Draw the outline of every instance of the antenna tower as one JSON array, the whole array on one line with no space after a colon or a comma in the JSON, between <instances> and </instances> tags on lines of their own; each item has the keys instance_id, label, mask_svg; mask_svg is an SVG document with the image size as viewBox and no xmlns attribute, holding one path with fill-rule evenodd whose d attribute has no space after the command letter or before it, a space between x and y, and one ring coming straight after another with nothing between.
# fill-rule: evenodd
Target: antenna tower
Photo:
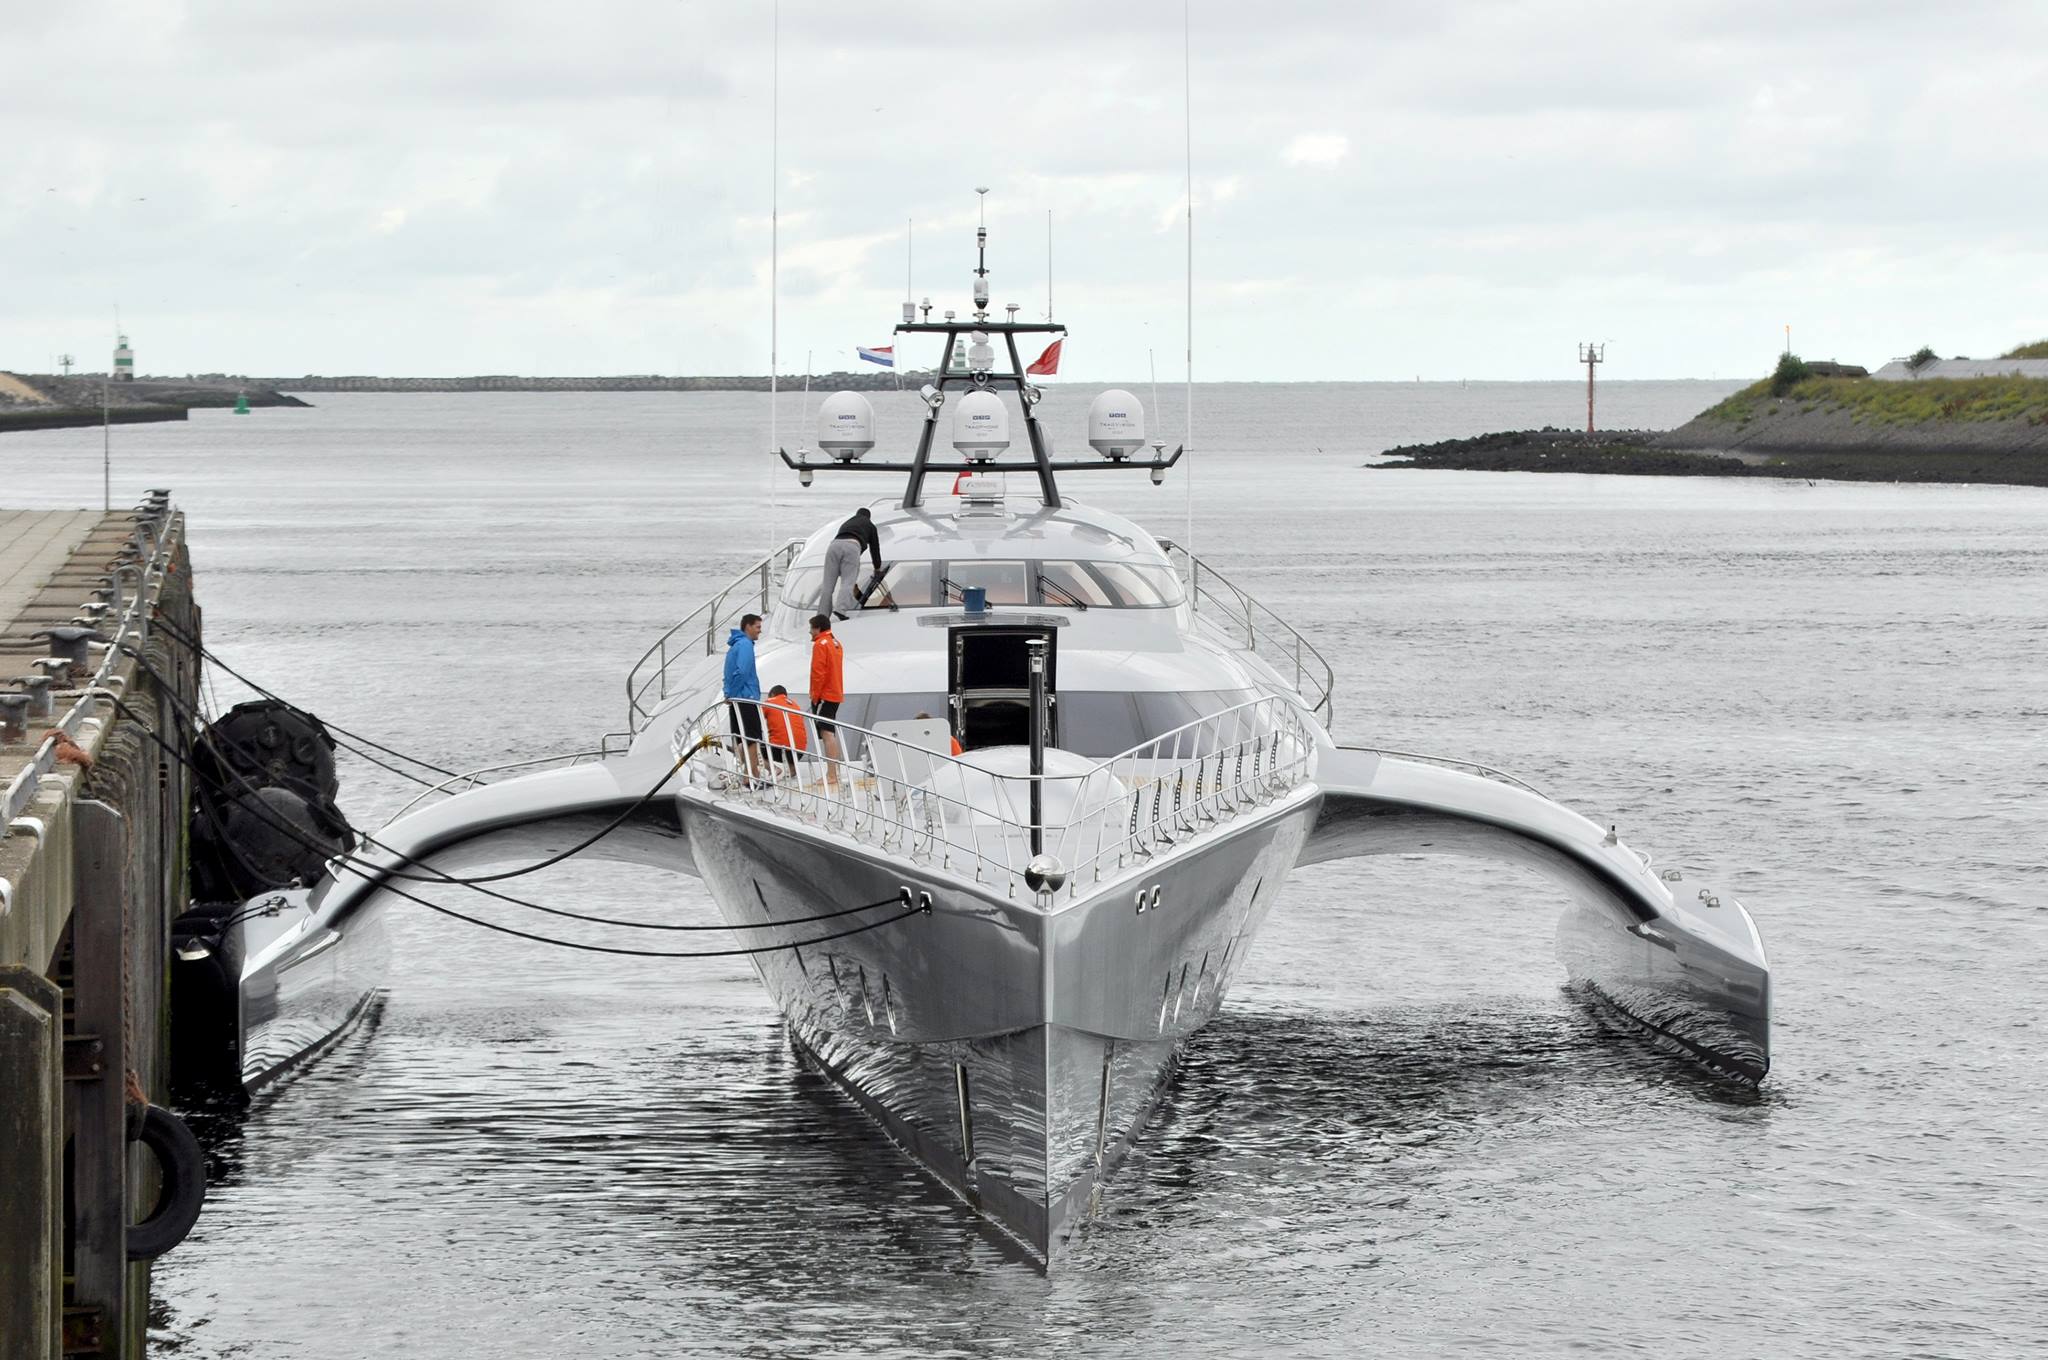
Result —
<instances>
[{"instance_id":1,"label":"antenna tower","mask_svg":"<svg viewBox=\"0 0 2048 1360\"><path fill-rule=\"evenodd\" d=\"M1578 346L1579 362L1587 366L1587 434L1595 433L1595 366L1604 362L1604 343L1583 343Z\"/></svg>"}]
</instances>

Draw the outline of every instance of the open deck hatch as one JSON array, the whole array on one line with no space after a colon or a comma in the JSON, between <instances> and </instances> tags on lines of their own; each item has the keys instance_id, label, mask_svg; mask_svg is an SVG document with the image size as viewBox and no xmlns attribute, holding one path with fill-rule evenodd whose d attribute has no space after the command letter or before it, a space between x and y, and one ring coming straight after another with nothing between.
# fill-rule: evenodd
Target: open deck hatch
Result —
<instances>
[{"instance_id":1,"label":"open deck hatch","mask_svg":"<svg viewBox=\"0 0 2048 1360\"><path fill-rule=\"evenodd\" d=\"M949 704L954 728L966 750L997 746L1022 746L1030 744L1031 696L1027 643L1035 637L1046 641L1047 746L1057 746L1057 628L1049 626L1022 624L977 624L949 628Z\"/></svg>"}]
</instances>

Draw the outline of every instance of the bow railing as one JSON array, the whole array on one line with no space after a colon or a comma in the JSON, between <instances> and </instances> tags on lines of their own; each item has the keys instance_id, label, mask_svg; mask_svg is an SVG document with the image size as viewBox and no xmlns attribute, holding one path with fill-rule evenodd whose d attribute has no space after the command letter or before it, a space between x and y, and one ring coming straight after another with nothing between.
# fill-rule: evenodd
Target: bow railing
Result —
<instances>
[{"instance_id":1,"label":"bow railing","mask_svg":"<svg viewBox=\"0 0 2048 1360\"><path fill-rule=\"evenodd\" d=\"M719 635L750 611L767 616L774 602L777 589L802 546L802 540L792 540L759 561L661 635L630 670L626 681L629 735L635 734L667 696L670 666L697 663L704 656L715 654L723 638Z\"/></svg>"},{"instance_id":2,"label":"bow railing","mask_svg":"<svg viewBox=\"0 0 2048 1360\"><path fill-rule=\"evenodd\" d=\"M677 751L710 739L710 746L691 765L691 782L721 798L838 833L886 852L937 865L1016 895L1034 858L1034 838L1065 878L1040 899L1072 898L1126 868L1246 812L1283 798L1313 776L1315 732L1294 701L1269 696L1207 715L1110 758L1085 766L1035 776L1007 768L1023 757L1021 747L955 756L888 734L842 722L832 724L837 754L825 754L814 719L800 711L751 700L723 700L677 730ZM1038 784L1038 822L1032 822L1032 784ZM735 710L759 715L736 720Z\"/></svg>"},{"instance_id":3,"label":"bow railing","mask_svg":"<svg viewBox=\"0 0 2048 1360\"><path fill-rule=\"evenodd\" d=\"M1291 675L1294 689L1327 729L1333 717L1334 670L1310 641L1277 613L1182 546L1163 538L1159 544L1182 575L1194 615L1211 626L1221 640L1262 657L1283 679Z\"/></svg>"}]
</instances>

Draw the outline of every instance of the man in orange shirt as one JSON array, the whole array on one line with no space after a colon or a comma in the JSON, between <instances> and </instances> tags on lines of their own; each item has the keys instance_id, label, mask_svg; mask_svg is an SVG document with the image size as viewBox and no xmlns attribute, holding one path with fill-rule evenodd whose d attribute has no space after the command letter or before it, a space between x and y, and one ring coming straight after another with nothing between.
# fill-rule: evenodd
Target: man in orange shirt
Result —
<instances>
[{"instance_id":1,"label":"man in orange shirt","mask_svg":"<svg viewBox=\"0 0 2048 1360\"><path fill-rule=\"evenodd\" d=\"M785 686L776 685L771 690L762 708L768 738L771 761L793 774L796 768L796 753L807 749L807 738L805 734L801 708L791 699Z\"/></svg>"},{"instance_id":2,"label":"man in orange shirt","mask_svg":"<svg viewBox=\"0 0 2048 1360\"><path fill-rule=\"evenodd\" d=\"M827 777L836 782L836 770L842 754L834 722L844 698L843 649L831 629L831 617L820 612L809 620L813 643L810 687L811 709L819 736L821 751L827 759Z\"/></svg>"}]
</instances>

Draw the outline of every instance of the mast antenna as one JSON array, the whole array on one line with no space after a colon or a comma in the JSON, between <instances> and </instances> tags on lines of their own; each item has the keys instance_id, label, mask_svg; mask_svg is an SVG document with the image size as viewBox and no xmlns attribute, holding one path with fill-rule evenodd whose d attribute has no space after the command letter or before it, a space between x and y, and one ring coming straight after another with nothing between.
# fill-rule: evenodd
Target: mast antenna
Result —
<instances>
[{"instance_id":1,"label":"mast antenna","mask_svg":"<svg viewBox=\"0 0 2048 1360\"><path fill-rule=\"evenodd\" d=\"M777 0L771 11L771 279L770 458L767 468L770 537L768 547L770 555L775 551L779 518L773 460L780 448L778 418L779 390L779 5Z\"/></svg>"},{"instance_id":2,"label":"mast antenna","mask_svg":"<svg viewBox=\"0 0 2048 1360\"><path fill-rule=\"evenodd\" d=\"M1047 210L1047 306L1045 318L1049 323L1053 317L1053 214L1051 209Z\"/></svg>"},{"instance_id":3,"label":"mast antenna","mask_svg":"<svg viewBox=\"0 0 2048 1360\"><path fill-rule=\"evenodd\" d=\"M1186 405L1184 423L1184 445L1191 456L1193 448L1192 344L1194 259L1191 107L1191 50L1189 0L1183 0L1184 145L1186 204ZM1191 457L1184 478L1186 509L1186 541L1191 559L1193 554L1193 507L1192 464Z\"/></svg>"}]
</instances>

